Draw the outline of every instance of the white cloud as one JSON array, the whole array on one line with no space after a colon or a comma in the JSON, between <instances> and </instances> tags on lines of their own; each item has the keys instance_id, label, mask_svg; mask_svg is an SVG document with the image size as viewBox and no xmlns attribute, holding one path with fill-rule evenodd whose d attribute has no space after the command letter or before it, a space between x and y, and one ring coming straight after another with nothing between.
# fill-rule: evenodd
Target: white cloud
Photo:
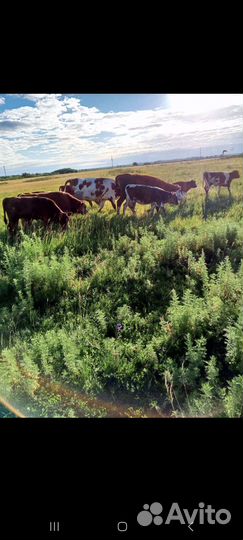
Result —
<instances>
[{"instance_id":1,"label":"white cloud","mask_svg":"<svg viewBox=\"0 0 243 540\"><path fill-rule=\"evenodd\" d=\"M0 97L0 105L3 105L5 102L5 98L4 97Z\"/></svg>"},{"instance_id":2,"label":"white cloud","mask_svg":"<svg viewBox=\"0 0 243 540\"><path fill-rule=\"evenodd\" d=\"M233 105L243 105L243 94L169 94L168 99L169 106L172 110L176 110L186 112L188 111L195 114L202 112L210 111L227 107Z\"/></svg>"},{"instance_id":3,"label":"white cloud","mask_svg":"<svg viewBox=\"0 0 243 540\"><path fill-rule=\"evenodd\" d=\"M33 102L34 106L24 106L4 110L0 114L0 149L1 159L9 169L17 170L21 166L32 168L53 167L58 168L67 165L79 167L94 166L110 163L110 155L115 158L116 162L125 157L136 156L157 152L171 151L175 149L197 149L211 145L232 144L242 138L243 102L242 95L233 95L218 99L216 104L215 97L204 97L203 105L198 106L202 99L200 95L193 98L181 96L170 100L170 107L166 109L162 108L124 112L110 112L106 114L95 107L87 107L81 104L79 99L73 96L64 96L60 94L27 94L20 97Z\"/></svg>"}]
</instances>

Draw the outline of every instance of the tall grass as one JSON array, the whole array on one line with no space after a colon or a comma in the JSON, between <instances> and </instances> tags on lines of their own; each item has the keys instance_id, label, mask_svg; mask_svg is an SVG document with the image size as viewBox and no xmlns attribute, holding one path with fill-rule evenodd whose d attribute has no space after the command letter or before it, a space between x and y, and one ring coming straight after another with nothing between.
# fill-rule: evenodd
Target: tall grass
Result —
<instances>
[{"instance_id":1,"label":"tall grass","mask_svg":"<svg viewBox=\"0 0 243 540\"><path fill-rule=\"evenodd\" d=\"M243 303L243 238L242 183L234 186L232 202L224 195L219 200L213 192L206 206L202 192L194 190L182 206L168 208L166 217L149 218L144 210L136 217L119 217L109 208L102 214L92 211L85 216L73 217L69 230L64 234L59 231L47 232L40 226L34 226L31 233L24 234L22 230L13 242L9 239L4 225L0 231L0 391L13 400L28 404L30 414L74 416L82 409L85 416L95 415L82 397L79 403L65 391L54 394L49 389L56 385L87 396L107 395L114 399L142 400L144 407L151 405L165 414L180 415L241 416L243 405L242 361L243 349L242 311ZM180 169L175 167L175 177L187 177L188 165ZM97 415L104 415L106 411L102 408L97 411Z\"/></svg>"}]
</instances>

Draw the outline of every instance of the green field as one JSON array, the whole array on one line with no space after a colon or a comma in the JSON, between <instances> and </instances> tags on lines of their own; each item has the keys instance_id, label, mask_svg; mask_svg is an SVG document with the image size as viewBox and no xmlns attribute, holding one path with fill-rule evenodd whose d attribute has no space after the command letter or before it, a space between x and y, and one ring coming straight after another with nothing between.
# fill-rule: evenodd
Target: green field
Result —
<instances>
[{"instance_id":1,"label":"green field","mask_svg":"<svg viewBox=\"0 0 243 540\"><path fill-rule=\"evenodd\" d=\"M10 240L3 219L2 204L0 227L0 394L27 416L59 416L63 417L90 416L120 416L137 417L160 416L215 416L238 417L243 415L243 157L196 161L84 172L85 177L99 176L112 178L124 171L150 174L171 182L194 179L200 187L189 192L187 199L180 207L166 206L166 216L147 217L147 208L138 206L138 215L117 216L109 202L99 215L97 206L83 216L73 216L68 232L47 231L38 223L26 235L21 229L16 240ZM56 189L74 175L0 181L0 199L28 191ZM229 171L235 169L240 171L241 179L232 181L232 200L228 196L227 189L222 188L220 198L215 188L211 188L206 206L202 181L202 171ZM122 322L123 329L119 334L115 326Z\"/></svg>"}]
</instances>

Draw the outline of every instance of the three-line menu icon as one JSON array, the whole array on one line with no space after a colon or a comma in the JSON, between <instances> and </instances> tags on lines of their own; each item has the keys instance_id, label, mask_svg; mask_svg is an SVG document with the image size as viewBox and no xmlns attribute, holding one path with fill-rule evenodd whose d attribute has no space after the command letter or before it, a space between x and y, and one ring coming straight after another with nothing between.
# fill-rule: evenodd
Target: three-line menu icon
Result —
<instances>
[{"instance_id":1,"label":"three-line menu icon","mask_svg":"<svg viewBox=\"0 0 243 540\"><path fill-rule=\"evenodd\" d=\"M60 526L59 522L55 522L55 521L53 522L49 522L49 528L50 532L59 532L60 530Z\"/></svg>"}]
</instances>

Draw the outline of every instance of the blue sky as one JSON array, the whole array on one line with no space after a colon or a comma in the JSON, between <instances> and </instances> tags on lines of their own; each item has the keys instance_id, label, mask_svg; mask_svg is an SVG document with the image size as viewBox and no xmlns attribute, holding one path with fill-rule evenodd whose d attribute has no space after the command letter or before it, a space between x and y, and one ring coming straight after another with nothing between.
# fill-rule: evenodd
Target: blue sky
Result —
<instances>
[{"instance_id":1,"label":"blue sky","mask_svg":"<svg viewBox=\"0 0 243 540\"><path fill-rule=\"evenodd\" d=\"M62 94L1 94L0 99L0 176L4 174L4 166L8 174L46 172L65 167L86 168L111 166L111 156L115 165L137 162L190 157L201 154L206 155L220 153L225 149L229 152L237 153L243 151L243 95L239 94Z\"/></svg>"}]
</instances>

